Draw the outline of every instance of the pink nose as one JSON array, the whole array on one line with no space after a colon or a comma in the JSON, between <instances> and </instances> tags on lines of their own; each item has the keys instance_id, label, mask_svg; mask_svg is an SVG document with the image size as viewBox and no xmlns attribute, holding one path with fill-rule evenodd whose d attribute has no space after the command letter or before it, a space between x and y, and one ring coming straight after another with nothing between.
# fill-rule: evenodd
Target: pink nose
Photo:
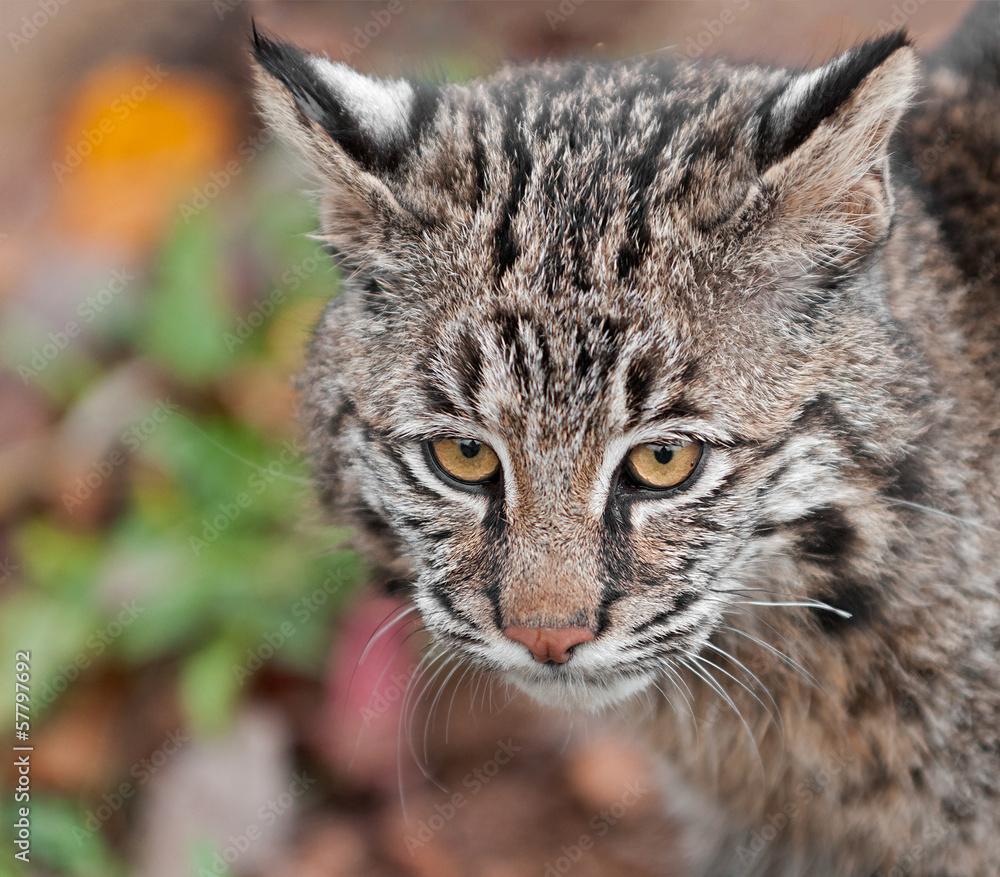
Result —
<instances>
[{"instance_id":1,"label":"pink nose","mask_svg":"<svg viewBox=\"0 0 1000 877\"><path fill-rule=\"evenodd\" d=\"M506 627L503 632L506 637L527 647L538 662L552 661L563 664L570 658L569 652L572 647L594 639L593 633L585 628L576 627L558 628L547 628L516 626Z\"/></svg>"}]
</instances>

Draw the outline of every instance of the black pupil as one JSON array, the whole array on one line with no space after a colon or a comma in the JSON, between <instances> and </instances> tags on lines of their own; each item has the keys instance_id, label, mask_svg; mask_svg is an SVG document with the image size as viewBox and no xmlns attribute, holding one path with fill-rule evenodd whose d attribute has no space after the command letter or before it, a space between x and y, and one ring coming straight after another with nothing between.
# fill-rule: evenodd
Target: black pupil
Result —
<instances>
[{"instance_id":1,"label":"black pupil","mask_svg":"<svg viewBox=\"0 0 1000 877\"><path fill-rule=\"evenodd\" d=\"M653 453L654 458L658 464L665 465L671 461L676 449L677 448L665 445L656 446L656 448Z\"/></svg>"},{"instance_id":2,"label":"black pupil","mask_svg":"<svg viewBox=\"0 0 1000 877\"><path fill-rule=\"evenodd\" d=\"M459 447L462 454L465 458L470 459L475 457L479 454L482 444L475 440L467 439L459 441Z\"/></svg>"}]
</instances>

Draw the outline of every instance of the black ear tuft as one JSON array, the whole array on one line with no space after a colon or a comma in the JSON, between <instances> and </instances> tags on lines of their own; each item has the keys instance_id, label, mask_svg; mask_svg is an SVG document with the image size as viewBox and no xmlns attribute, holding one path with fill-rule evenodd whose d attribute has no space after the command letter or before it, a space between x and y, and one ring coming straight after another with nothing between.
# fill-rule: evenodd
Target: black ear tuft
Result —
<instances>
[{"instance_id":1,"label":"black ear tuft","mask_svg":"<svg viewBox=\"0 0 1000 877\"><path fill-rule=\"evenodd\" d=\"M758 130L757 168L761 172L786 157L803 144L819 125L850 100L851 96L866 78L898 50L911 45L904 30L892 32L849 50L823 67L795 77L782 89L775 92L766 102Z\"/></svg>"},{"instance_id":2,"label":"black ear tuft","mask_svg":"<svg viewBox=\"0 0 1000 877\"><path fill-rule=\"evenodd\" d=\"M377 80L358 73L348 66L307 54L296 47L265 36L253 25L253 55L263 70L280 83L292 97L304 124L316 123L355 161L366 170L377 173L393 171L435 115L437 90L416 86L405 80Z\"/></svg>"}]
</instances>

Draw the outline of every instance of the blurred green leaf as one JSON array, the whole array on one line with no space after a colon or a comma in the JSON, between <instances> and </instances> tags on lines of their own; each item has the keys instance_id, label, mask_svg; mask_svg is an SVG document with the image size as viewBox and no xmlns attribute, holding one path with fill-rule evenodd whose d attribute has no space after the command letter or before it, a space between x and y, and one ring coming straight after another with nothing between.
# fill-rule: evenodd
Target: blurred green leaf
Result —
<instances>
[{"instance_id":1,"label":"blurred green leaf","mask_svg":"<svg viewBox=\"0 0 1000 877\"><path fill-rule=\"evenodd\" d=\"M77 533L44 520L37 519L26 522L20 529L18 535L19 554L24 564L24 574L32 584L50 593L65 595L71 599L85 599L92 589L97 568L103 553L102 543L98 535Z\"/></svg>"},{"instance_id":2,"label":"blurred green leaf","mask_svg":"<svg viewBox=\"0 0 1000 877\"><path fill-rule=\"evenodd\" d=\"M38 864L54 869L56 873L81 877L117 877L125 874L125 870L109 849L100 831L88 824L77 803L32 793L30 803L32 873L43 873ZM16 804L9 798L0 805L4 823L11 826L16 819ZM4 858L11 857L9 851Z\"/></svg>"},{"instance_id":3,"label":"blurred green leaf","mask_svg":"<svg viewBox=\"0 0 1000 877\"><path fill-rule=\"evenodd\" d=\"M100 375L100 368L79 336L69 337L66 325L54 329L45 324L30 310L10 306L0 320L0 363L10 369L24 383L39 387L50 399L59 404L66 405Z\"/></svg>"},{"instance_id":4,"label":"blurred green leaf","mask_svg":"<svg viewBox=\"0 0 1000 877\"><path fill-rule=\"evenodd\" d=\"M201 838L190 844L188 852L189 872L192 875L210 874L214 877L231 877L231 872L222 859L218 847L212 841Z\"/></svg>"},{"instance_id":5,"label":"blurred green leaf","mask_svg":"<svg viewBox=\"0 0 1000 877\"><path fill-rule=\"evenodd\" d=\"M199 382L224 372L231 365L231 358L223 342L223 336L230 324L230 315L224 301L224 278L220 263L219 237L210 210L190 218L189 223L179 223L160 256L155 282L149 293L146 323L138 340L140 352L149 353L187 382Z\"/></svg>"},{"instance_id":6,"label":"blurred green leaf","mask_svg":"<svg viewBox=\"0 0 1000 877\"><path fill-rule=\"evenodd\" d=\"M289 193L287 156L277 148L262 155L252 194L242 201L254 208L226 216L211 209L180 223L155 259L155 266L95 319L86 346L60 345L48 338L44 324L0 339L0 357L15 369L35 358L37 374L22 374L67 409L102 376L103 363L129 356L154 359L161 368L148 370L185 409L165 421L129 455L107 527L91 520L92 533L65 526L39 502L12 531L12 553L26 586L13 588L0 600L0 642L6 653L31 649L33 719L98 662L111 661L140 678L153 662L178 669L182 702L196 729L205 734L223 730L251 688L236 670L272 663L320 676L335 614L366 575L363 562L353 551L338 548L347 531L305 527L310 490L305 459L296 446L267 438L230 413L246 407L232 388L254 391L253 376L290 366L320 304L337 293L338 273L311 234L316 228L315 208L308 198ZM69 795L42 799L33 815L34 848L45 873L110 877L123 873L99 830L89 834L82 808ZM99 639L126 599L144 610L103 648ZM209 871L216 867L218 851L205 842L191 849L191 862ZM253 329L244 343L228 348L225 339L244 319ZM5 701L0 718L9 722L13 709ZM0 810L9 826L9 797Z\"/></svg>"},{"instance_id":7,"label":"blurred green leaf","mask_svg":"<svg viewBox=\"0 0 1000 877\"><path fill-rule=\"evenodd\" d=\"M220 639L203 649L188 660L182 670L180 679L182 702L196 732L203 736L217 735L227 728L232 719L239 691L239 684L233 669L240 662L240 646L228 639Z\"/></svg>"},{"instance_id":8,"label":"blurred green leaf","mask_svg":"<svg viewBox=\"0 0 1000 877\"><path fill-rule=\"evenodd\" d=\"M87 642L101 627L99 614L91 608L76 605L39 591L24 590L5 600L0 615L0 645L7 656L21 650L30 651L32 718L39 718L89 667L90 662L96 658L96 651ZM8 726L14 712L13 697L0 702L0 720Z\"/></svg>"}]
</instances>

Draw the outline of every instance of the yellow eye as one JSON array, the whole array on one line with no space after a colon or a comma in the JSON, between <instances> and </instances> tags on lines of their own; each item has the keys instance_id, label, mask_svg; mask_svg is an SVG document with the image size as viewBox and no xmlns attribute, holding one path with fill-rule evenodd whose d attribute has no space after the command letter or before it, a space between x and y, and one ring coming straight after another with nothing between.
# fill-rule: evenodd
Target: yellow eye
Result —
<instances>
[{"instance_id":1,"label":"yellow eye","mask_svg":"<svg viewBox=\"0 0 1000 877\"><path fill-rule=\"evenodd\" d=\"M430 446L435 459L442 469L449 475L459 481L471 484L477 484L490 481L498 475L500 468L499 458L492 448L474 439L444 439L431 442Z\"/></svg>"},{"instance_id":2,"label":"yellow eye","mask_svg":"<svg viewBox=\"0 0 1000 877\"><path fill-rule=\"evenodd\" d=\"M664 489L678 486L688 478L696 467L702 455L703 445L697 441L682 442L682 441L657 444L646 444L637 446L630 451L626 459L626 470L636 484L647 488Z\"/></svg>"}]
</instances>

